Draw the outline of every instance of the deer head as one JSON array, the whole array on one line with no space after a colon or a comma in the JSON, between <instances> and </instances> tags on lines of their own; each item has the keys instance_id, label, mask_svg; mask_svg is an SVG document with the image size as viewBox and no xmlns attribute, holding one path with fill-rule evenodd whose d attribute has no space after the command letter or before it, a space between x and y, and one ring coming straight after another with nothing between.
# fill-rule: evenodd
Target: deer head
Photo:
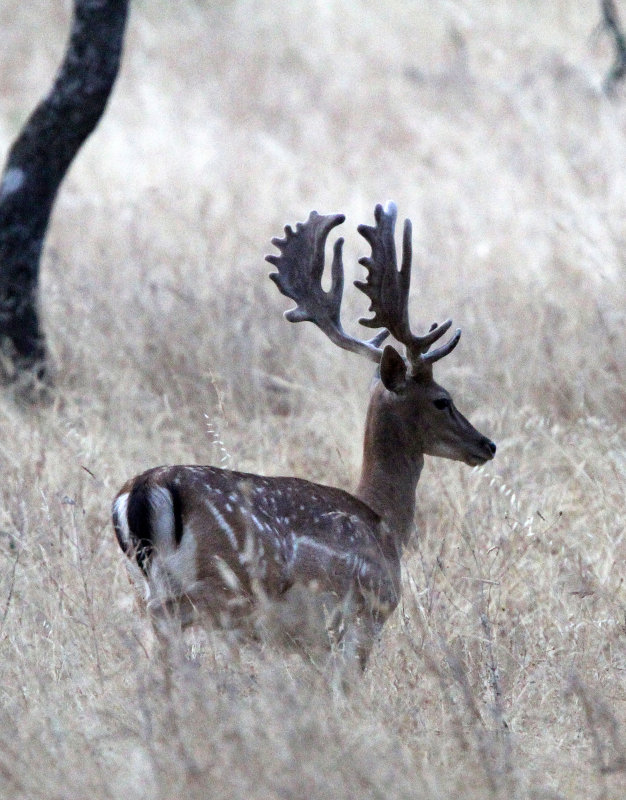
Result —
<instances>
[{"instance_id":1,"label":"deer head","mask_svg":"<svg viewBox=\"0 0 626 800\"><path fill-rule=\"evenodd\" d=\"M433 348L451 327L451 320L432 325L427 333L419 337L411 331L408 312L412 253L410 220L405 220L401 267L398 271L394 237L397 209L392 202L386 208L376 205L374 226L360 225L358 230L371 247L371 255L358 261L368 270L367 281L355 281L355 285L370 299L373 316L359 320L366 327L383 329L378 335L367 341L355 339L344 332L340 319L340 308L343 290L342 238L335 241L331 289L326 293L321 286L324 263L324 248L329 232L344 221L344 215L321 216L312 211L307 222L298 224L295 231L286 226L284 239L274 239L273 243L281 252L281 256L267 256L268 261L278 267L278 272L269 275L282 293L297 301L297 307L284 314L290 322L313 321L338 346L363 355L379 364L379 380L374 387L368 412L364 450L364 475L374 469L373 465L382 460L388 471L390 461L413 462L420 469L423 454L454 459L473 466L484 463L495 455L496 445L476 430L456 408L449 393L433 380L433 365L451 352L460 341L460 328L446 343ZM389 333L405 348L404 357L391 345L380 347Z\"/></svg>"}]
</instances>

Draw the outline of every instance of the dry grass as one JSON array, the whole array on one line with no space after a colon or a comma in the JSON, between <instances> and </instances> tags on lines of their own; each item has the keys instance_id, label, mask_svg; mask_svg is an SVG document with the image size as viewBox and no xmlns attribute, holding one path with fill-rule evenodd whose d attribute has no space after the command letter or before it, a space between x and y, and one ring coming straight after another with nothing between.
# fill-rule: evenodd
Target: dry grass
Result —
<instances>
[{"instance_id":1,"label":"dry grass","mask_svg":"<svg viewBox=\"0 0 626 800\"><path fill-rule=\"evenodd\" d=\"M620 798L626 794L625 390L626 96L608 100L598 91L612 57L609 41L591 36L600 13L596 2L321 2L153 2L133 7L122 73L103 123L81 153L58 199L43 262L43 312L58 370L52 404L28 409L0 396L0 795L9 798L498 798ZM324 677L300 660L270 651L242 652L240 664L229 663L215 640L198 647L175 675L171 691L143 648L144 621L137 614L108 518L109 501L124 478L154 463L200 461L277 474L291 473L350 488L356 479L370 368L327 344L313 328L291 327L280 318L285 304L265 276L269 239L313 209L346 212L346 263L350 273L364 247L353 228L389 197L414 221L416 261L414 316L424 323L450 314L465 332L460 347L437 373L475 423L498 442L498 458L483 471L430 460L419 488L418 536L407 553L403 605L388 625L367 672L348 698L335 698ZM63 48L70 4L5 1L0 8L0 141L4 152L36 99L46 90ZM365 310L360 298L348 298L346 320Z\"/></svg>"}]
</instances>

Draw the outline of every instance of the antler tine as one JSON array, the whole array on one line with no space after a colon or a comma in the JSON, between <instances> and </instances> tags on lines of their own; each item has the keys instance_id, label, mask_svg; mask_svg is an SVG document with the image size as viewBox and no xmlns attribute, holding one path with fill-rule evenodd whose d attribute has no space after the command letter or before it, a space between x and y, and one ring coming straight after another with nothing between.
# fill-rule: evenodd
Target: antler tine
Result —
<instances>
[{"instance_id":1,"label":"antler tine","mask_svg":"<svg viewBox=\"0 0 626 800\"><path fill-rule=\"evenodd\" d=\"M461 336L461 329L457 328L452 338L445 344L432 351L422 354L421 357L422 362L431 364L439 360L450 353L455 348L459 341ZM448 329L449 325L447 325L440 335L442 335ZM444 328L442 324L439 328Z\"/></svg>"},{"instance_id":2,"label":"antler tine","mask_svg":"<svg viewBox=\"0 0 626 800\"><path fill-rule=\"evenodd\" d=\"M405 345L408 358L415 369L424 364L433 364L453 350L460 338L460 330L444 345L431 352L427 352L431 346L443 336L452 324L450 318L440 325L434 323L427 334L417 337L411 332L408 314L408 304L410 285L412 253L412 227L409 219L404 220L402 262L398 272L394 235L398 208L390 201L385 209L379 203L375 209L375 226L360 225L357 230L366 240L372 249L371 257L362 257L358 262L367 268L368 274L366 282L355 281L355 285L368 296L371 302L370 309L374 314L373 318L359 320L362 325L369 327L386 327L400 343Z\"/></svg>"},{"instance_id":3,"label":"antler tine","mask_svg":"<svg viewBox=\"0 0 626 800\"><path fill-rule=\"evenodd\" d=\"M281 293L296 301L296 307L286 312L285 317L292 322L309 321L315 324L336 344L342 348L365 355L375 362L379 362L382 355L380 345L389 332L383 331L369 341L361 341L345 333L340 322L340 310L343 292L344 278L342 258L343 239L339 238L334 244L331 274L331 289L327 292L323 290L321 283L324 267L324 251L327 238L332 229L344 222L345 216L341 214L323 216L312 210L307 221L296 225L295 231L289 226L285 226L285 238L273 238L271 243L280 250L280 255L268 255L265 260L278 268L278 272L269 274Z\"/></svg>"}]
</instances>

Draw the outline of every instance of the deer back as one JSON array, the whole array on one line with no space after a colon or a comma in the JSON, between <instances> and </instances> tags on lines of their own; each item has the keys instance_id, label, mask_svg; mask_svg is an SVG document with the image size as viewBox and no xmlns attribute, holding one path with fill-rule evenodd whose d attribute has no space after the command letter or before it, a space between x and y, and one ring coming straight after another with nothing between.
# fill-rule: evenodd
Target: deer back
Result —
<instances>
[{"instance_id":1,"label":"deer back","mask_svg":"<svg viewBox=\"0 0 626 800\"><path fill-rule=\"evenodd\" d=\"M224 623L223 615L229 611L247 609L259 594L276 600L297 583L316 592L332 593L339 601L351 593L367 599L371 613L387 616L397 604L399 593L399 555L394 538L378 515L357 498L340 489L290 477L266 477L207 466L176 466L153 468L125 484L112 504L114 525L119 545L144 575L147 599L154 603L185 594Z\"/></svg>"}]
</instances>

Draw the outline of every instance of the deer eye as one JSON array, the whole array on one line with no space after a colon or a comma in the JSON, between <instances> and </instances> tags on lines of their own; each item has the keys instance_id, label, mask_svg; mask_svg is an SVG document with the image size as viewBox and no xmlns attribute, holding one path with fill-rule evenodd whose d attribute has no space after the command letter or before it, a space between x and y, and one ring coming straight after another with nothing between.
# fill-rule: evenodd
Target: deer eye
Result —
<instances>
[{"instance_id":1,"label":"deer eye","mask_svg":"<svg viewBox=\"0 0 626 800\"><path fill-rule=\"evenodd\" d=\"M436 408L440 410L450 409L452 405L451 401L447 398L439 398L433 401Z\"/></svg>"}]
</instances>

